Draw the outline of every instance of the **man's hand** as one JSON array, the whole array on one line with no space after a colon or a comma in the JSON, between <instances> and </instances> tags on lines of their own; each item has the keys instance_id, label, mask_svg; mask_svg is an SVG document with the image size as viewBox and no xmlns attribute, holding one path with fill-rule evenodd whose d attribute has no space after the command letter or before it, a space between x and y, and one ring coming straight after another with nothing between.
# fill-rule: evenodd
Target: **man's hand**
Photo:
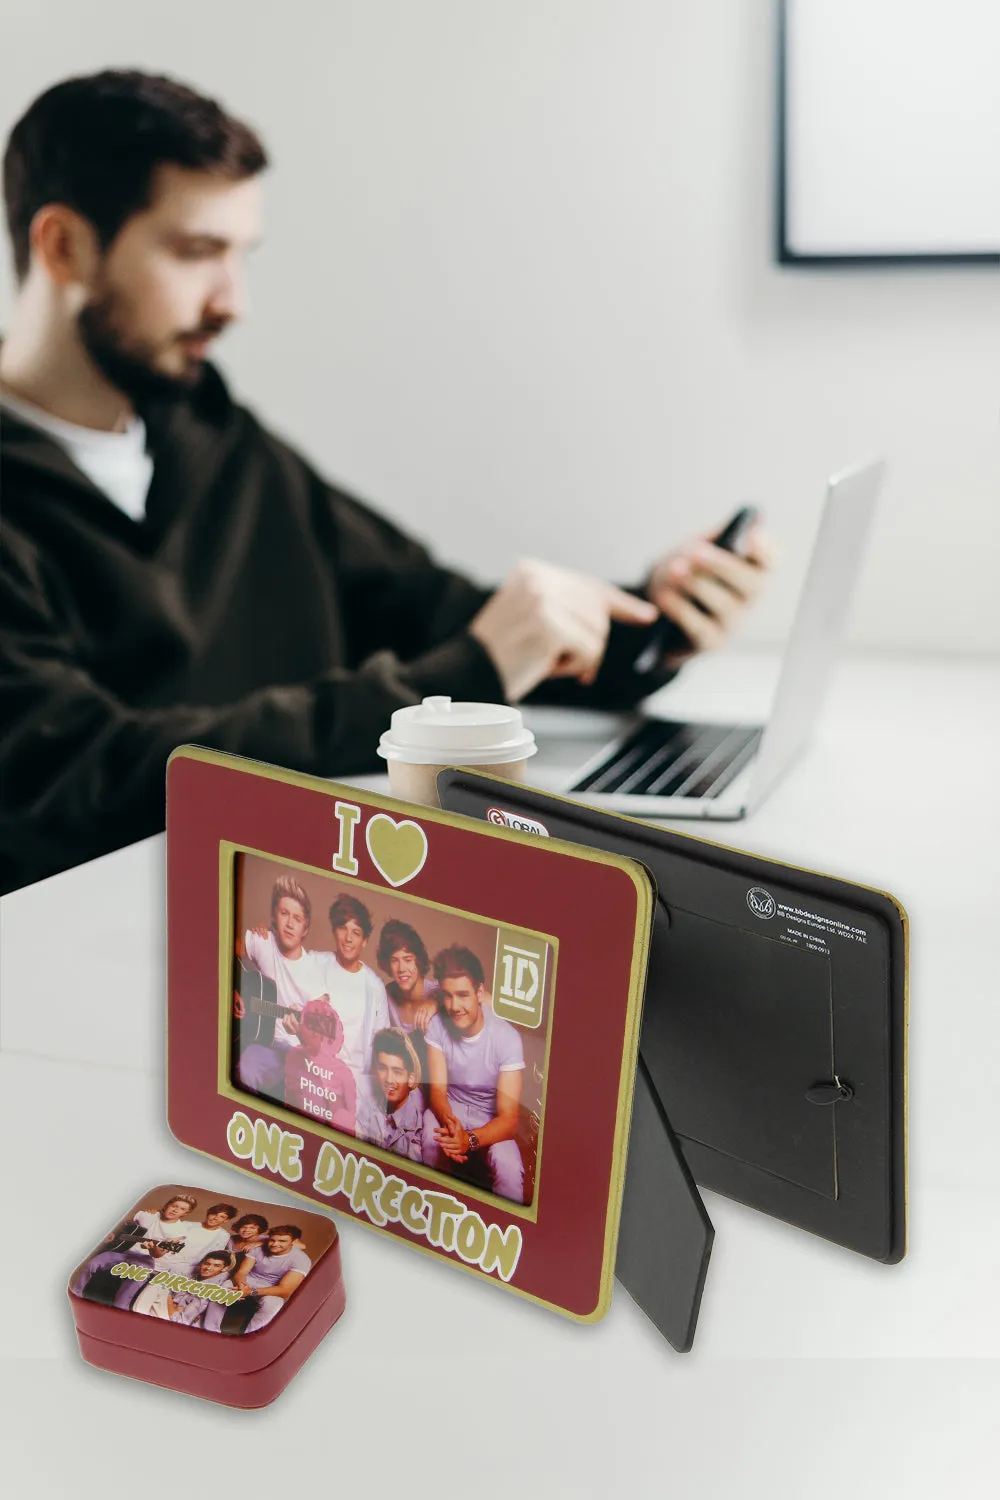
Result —
<instances>
[{"instance_id":1,"label":"man's hand","mask_svg":"<svg viewBox=\"0 0 1000 1500\"><path fill-rule=\"evenodd\" d=\"M424 1034L431 1021L438 1012L438 1007L435 1001L431 1000L422 1002L417 1008L414 1015L414 1026Z\"/></svg>"},{"instance_id":2,"label":"man's hand","mask_svg":"<svg viewBox=\"0 0 1000 1500\"><path fill-rule=\"evenodd\" d=\"M302 1019L301 1012L291 1012L280 1019L280 1023L285 1031L292 1037L302 1036ZM315 997L317 1001L329 1003L329 995L325 994Z\"/></svg>"},{"instance_id":3,"label":"man's hand","mask_svg":"<svg viewBox=\"0 0 1000 1500\"><path fill-rule=\"evenodd\" d=\"M647 626L657 618L655 606L600 580L531 559L519 562L499 589L470 623L470 632L492 657L509 702L516 702L549 677L573 677L586 684L593 682L603 658L612 620Z\"/></svg>"},{"instance_id":4,"label":"man's hand","mask_svg":"<svg viewBox=\"0 0 1000 1500\"><path fill-rule=\"evenodd\" d=\"M676 665L697 652L716 648L730 634L750 603L757 597L775 560L774 548L766 534L756 526L747 535L744 557L714 546L709 537L697 538L655 564L646 589L649 597L662 613L682 629L692 645L667 657L665 665Z\"/></svg>"},{"instance_id":5,"label":"man's hand","mask_svg":"<svg viewBox=\"0 0 1000 1500\"><path fill-rule=\"evenodd\" d=\"M434 1131L435 1138L444 1154L454 1161L462 1163L468 1159L469 1143L468 1134L457 1119L453 1115Z\"/></svg>"}]
</instances>

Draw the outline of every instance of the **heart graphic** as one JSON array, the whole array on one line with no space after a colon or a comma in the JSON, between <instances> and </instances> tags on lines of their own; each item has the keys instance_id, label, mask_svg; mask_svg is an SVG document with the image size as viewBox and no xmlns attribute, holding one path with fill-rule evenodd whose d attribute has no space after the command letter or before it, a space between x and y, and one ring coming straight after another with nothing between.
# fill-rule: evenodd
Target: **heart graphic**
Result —
<instances>
[{"instance_id":1,"label":"heart graphic","mask_svg":"<svg viewBox=\"0 0 1000 1500\"><path fill-rule=\"evenodd\" d=\"M372 861L387 882L395 888L405 884L417 875L424 865L427 855L427 840L423 829L410 819L396 823L388 814L378 813L370 818L366 830L366 842Z\"/></svg>"}]
</instances>

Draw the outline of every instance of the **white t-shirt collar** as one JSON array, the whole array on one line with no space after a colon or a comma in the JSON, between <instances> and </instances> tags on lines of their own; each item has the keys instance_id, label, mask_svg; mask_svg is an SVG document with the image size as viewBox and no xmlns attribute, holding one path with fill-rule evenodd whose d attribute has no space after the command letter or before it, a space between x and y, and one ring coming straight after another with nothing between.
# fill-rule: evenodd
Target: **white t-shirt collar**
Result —
<instances>
[{"instance_id":1,"label":"white t-shirt collar","mask_svg":"<svg viewBox=\"0 0 1000 1500\"><path fill-rule=\"evenodd\" d=\"M144 519L146 500L153 471L153 460L146 450L146 426L138 414L132 417L122 432L109 432L75 424L56 417L39 406L0 390L0 407L49 436L65 450L78 469L118 507L136 521Z\"/></svg>"}]
</instances>

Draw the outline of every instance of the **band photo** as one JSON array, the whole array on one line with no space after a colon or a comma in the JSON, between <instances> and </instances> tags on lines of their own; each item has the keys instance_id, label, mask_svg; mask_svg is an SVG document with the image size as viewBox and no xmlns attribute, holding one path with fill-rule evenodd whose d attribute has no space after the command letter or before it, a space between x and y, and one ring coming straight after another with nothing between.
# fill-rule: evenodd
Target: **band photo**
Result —
<instances>
[{"instance_id":1,"label":"band photo","mask_svg":"<svg viewBox=\"0 0 1000 1500\"><path fill-rule=\"evenodd\" d=\"M87 1300L211 1332L242 1334L257 1332L275 1318L333 1239L333 1227L315 1215L243 1198L210 1201L203 1191L172 1185L143 1200L107 1236L103 1244L77 1269L71 1284L74 1292Z\"/></svg>"},{"instance_id":2,"label":"band photo","mask_svg":"<svg viewBox=\"0 0 1000 1500\"><path fill-rule=\"evenodd\" d=\"M409 898L292 867L256 854L237 855L231 1078L240 1088L414 1163L433 1168L515 1203L530 1205L534 1199L552 977L544 959L534 966L529 1000L517 999L509 980L519 947L501 948L506 929Z\"/></svg>"}]
</instances>

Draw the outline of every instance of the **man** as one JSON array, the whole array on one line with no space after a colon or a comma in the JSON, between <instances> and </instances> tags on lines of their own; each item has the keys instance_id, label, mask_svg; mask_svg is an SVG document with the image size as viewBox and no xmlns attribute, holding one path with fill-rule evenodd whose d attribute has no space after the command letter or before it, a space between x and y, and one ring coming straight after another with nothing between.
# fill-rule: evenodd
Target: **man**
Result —
<instances>
[{"instance_id":1,"label":"man","mask_svg":"<svg viewBox=\"0 0 1000 1500\"><path fill-rule=\"evenodd\" d=\"M404 921L393 918L385 922L380 935L377 956L379 966L390 978L386 991L391 1024L406 1033L419 1062L421 1079L427 1079L426 1030L437 1010L437 982L430 974L430 960L423 940L413 927Z\"/></svg>"},{"instance_id":2,"label":"man","mask_svg":"<svg viewBox=\"0 0 1000 1500\"><path fill-rule=\"evenodd\" d=\"M299 1017L299 1037L302 1045L286 1054L283 1100L289 1108L318 1119L334 1128L353 1135L356 1128L357 1087L353 1073L341 1055L344 1033L341 1019L325 997L307 1002Z\"/></svg>"},{"instance_id":3,"label":"man","mask_svg":"<svg viewBox=\"0 0 1000 1500\"><path fill-rule=\"evenodd\" d=\"M516 1202L524 1202L524 1168L516 1137L525 1063L522 1041L517 1029L485 1005L485 976L480 960L468 947L454 945L435 956L434 968L440 987L441 1013L432 1020L427 1031L430 1107L425 1114L423 1136L423 1163L463 1175L462 1168L485 1168L494 1193Z\"/></svg>"},{"instance_id":4,"label":"man","mask_svg":"<svg viewBox=\"0 0 1000 1500\"><path fill-rule=\"evenodd\" d=\"M334 944L333 952L315 952L314 956L321 967L325 992L343 1027L343 1040L339 1056L355 1076L359 1097L366 1091L372 1056L372 1043L376 1032L390 1025L385 986L372 968L362 962L362 955L373 927L371 914L361 899L345 894L336 898L328 911Z\"/></svg>"},{"instance_id":5,"label":"man","mask_svg":"<svg viewBox=\"0 0 1000 1500\"><path fill-rule=\"evenodd\" d=\"M4 523L0 569L0 891L19 886L163 829L165 763L176 745L192 741L325 776L377 769L376 744L394 709L440 692L458 699L575 701L627 707L671 677L679 655L645 676L631 670L647 628L661 611L685 629L693 651L717 645L762 585L768 546L758 535L748 562L701 542L654 564L640 596L535 560L520 563L494 593L438 565L425 549L357 500L329 484L234 400L207 356L213 339L244 313L244 260L259 236L265 151L253 130L173 80L129 71L69 79L40 96L13 128L4 160L6 209L19 287L0 354Z\"/></svg>"},{"instance_id":6,"label":"man","mask_svg":"<svg viewBox=\"0 0 1000 1500\"><path fill-rule=\"evenodd\" d=\"M212 1250L227 1248L231 1224L237 1216L237 1209L230 1203L218 1203L209 1207L201 1221L165 1219L157 1214L137 1214L136 1218L141 1223L145 1220L150 1237L141 1242L140 1248L146 1249L159 1268L189 1274L192 1266L205 1254ZM177 1249L163 1249L163 1240L169 1245L181 1241Z\"/></svg>"},{"instance_id":7,"label":"man","mask_svg":"<svg viewBox=\"0 0 1000 1500\"><path fill-rule=\"evenodd\" d=\"M218 1305L195 1293L171 1291L167 1294L167 1319L188 1326L202 1325L203 1316L209 1308ZM226 1288L234 1287L229 1275L233 1268L233 1256L225 1251L213 1251L202 1258L189 1279L195 1281Z\"/></svg>"},{"instance_id":8,"label":"man","mask_svg":"<svg viewBox=\"0 0 1000 1500\"><path fill-rule=\"evenodd\" d=\"M296 1246L302 1231L294 1225L281 1225L269 1230L265 1246L251 1250L242 1260L233 1275L233 1285L243 1291L244 1297L258 1297L259 1303L244 1331L251 1334L271 1321L311 1269L311 1260L304 1250ZM216 1304L206 1312L203 1326L208 1328L221 1323L222 1308Z\"/></svg>"},{"instance_id":9,"label":"man","mask_svg":"<svg viewBox=\"0 0 1000 1500\"><path fill-rule=\"evenodd\" d=\"M357 1137L416 1162L422 1161L422 1140L424 1105L419 1086L421 1078L420 1066L411 1037L398 1027L381 1030L373 1040L372 1089L364 1095L358 1111L357 1122Z\"/></svg>"},{"instance_id":10,"label":"man","mask_svg":"<svg viewBox=\"0 0 1000 1500\"><path fill-rule=\"evenodd\" d=\"M248 929L243 936L243 952L249 962L276 985L277 1004L298 1013L308 1001L323 996L325 983L320 967L312 954L302 947L311 925L311 902L307 892L293 876L285 873L274 882L271 897L271 921L269 930ZM239 1081L248 1090L278 1099L284 1098L286 1054L299 1046L297 1013L277 1018L272 1045L254 1041L240 1048L238 1065ZM246 1009L238 995L235 1001L236 1019L242 1019Z\"/></svg>"},{"instance_id":11,"label":"man","mask_svg":"<svg viewBox=\"0 0 1000 1500\"><path fill-rule=\"evenodd\" d=\"M269 1221L262 1215L251 1212L242 1216L232 1225L227 1248L231 1254L240 1258L249 1250L264 1243Z\"/></svg>"}]
</instances>

